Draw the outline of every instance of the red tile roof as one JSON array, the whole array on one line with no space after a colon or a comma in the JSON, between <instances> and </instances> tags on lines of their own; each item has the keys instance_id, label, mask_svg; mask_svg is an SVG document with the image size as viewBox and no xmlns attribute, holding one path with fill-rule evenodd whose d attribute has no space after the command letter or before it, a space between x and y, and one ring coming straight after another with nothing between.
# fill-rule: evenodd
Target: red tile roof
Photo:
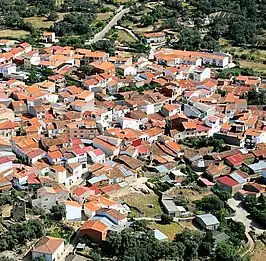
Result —
<instances>
[{"instance_id":1,"label":"red tile roof","mask_svg":"<svg viewBox=\"0 0 266 261\"><path fill-rule=\"evenodd\" d=\"M229 165L236 166L242 164L243 160L243 156L241 154L237 154L235 155L231 155L233 156L226 157L226 160L231 164Z\"/></svg>"},{"instance_id":2,"label":"red tile roof","mask_svg":"<svg viewBox=\"0 0 266 261\"><path fill-rule=\"evenodd\" d=\"M59 247L64 241L65 240L61 238L57 238L45 236L39 240L33 248L32 251L40 253L49 254L53 254Z\"/></svg>"},{"instance_id":3,"label":"red tile roof","mask_svg":"<svg viewBox=\"0 0 266 261\"><path fill-rule=\"evenodd\" d=\"M108 227L105 224L98 220L87 220L82 226L80 229L81 231L84 230L91 229L97 231L102 232L106 231Z\"/></svg>"},{"instance_id":4,"label":"red tile roof","mask_svg":"<svg viewBox=\"0 0 266 261\"><path fill-rule=\"evenodd\" d=\"M219 177L217 180L218 182L229 187L233 187L239 184L239 183L230 177L228 176L221 176L223 177Z\"/></svg>"}]
</instances>

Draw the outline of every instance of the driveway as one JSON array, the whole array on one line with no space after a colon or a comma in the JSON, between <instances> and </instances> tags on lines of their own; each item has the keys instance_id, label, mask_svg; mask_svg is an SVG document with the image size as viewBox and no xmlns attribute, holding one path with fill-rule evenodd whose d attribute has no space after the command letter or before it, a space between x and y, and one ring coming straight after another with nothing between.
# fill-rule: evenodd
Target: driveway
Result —
<instances>
[{"instance_id":1,"label":"driveway","mask_svg":"<svg viewBox=\"0 0 266 261\"><path fill-rule=\"evenodd\" d=\"M123 7L120 7L118 10L118 12L111 20L106 26L103 30L96 34L95 35L89 42L90 44L98 41L104 38L104 37L113 26L117 24L117 23L124 15L130 11L130 9L128 8L123 9Z\"/></svg>"},{"instance_id":2,"label":"driveway","mask_svg":"<svg viewBox=\"0 0 266 261\"><path fill-rule=\"evenodd\" d=\"M241 205L241 201L230 198L227 202L231 208L235 210L235 216L231 218L233 219L233 220L242 222L245 225L247 233L251 231L253 231L258 235L259 235L266 231L258 224L253 220L249 218L249 214ZM251 229L250 226L254 226L254 230Z\"/></svg>"},{"instance_id":3,"label":"driveway","mask_svg":"<svg viewBox=\"0 0 266 261\"><path fill-rule=\"evenodd\" d=\"M65 248L63 255L59 258L59 261L65 261L67 256L74 251L76 245L78 240L78 235L76 234L69 244L66 245Z\"/></svg>"}]
</instances>

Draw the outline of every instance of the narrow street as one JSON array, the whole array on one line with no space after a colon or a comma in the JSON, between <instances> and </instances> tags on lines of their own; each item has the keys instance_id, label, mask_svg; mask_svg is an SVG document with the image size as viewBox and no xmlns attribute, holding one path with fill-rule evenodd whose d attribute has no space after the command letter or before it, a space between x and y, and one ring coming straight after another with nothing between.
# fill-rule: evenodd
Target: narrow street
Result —
<instances>
[{"instance_id":1,"label":"narrow street","mask_svg":"<svg viewBox=\"0 0 266 261\"><path fill-rule=\"evenodd\" d=\"M94 36L89 42L90 44L93 43L94 43L104 38L104 37L112 27L116 25L119 20L127 13L128 13L130 9L128 8L123 9L122 5L120 8L119 6L118 12L111 20L106 26L106 27Z\"/></svg>"}]
</instances>

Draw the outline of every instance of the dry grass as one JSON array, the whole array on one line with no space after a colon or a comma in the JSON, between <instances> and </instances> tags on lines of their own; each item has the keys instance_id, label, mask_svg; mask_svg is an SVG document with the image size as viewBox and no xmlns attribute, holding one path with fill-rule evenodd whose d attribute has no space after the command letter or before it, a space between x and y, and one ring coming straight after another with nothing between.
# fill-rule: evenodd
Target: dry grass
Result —
<instances>
[{"instance_id":1,"label":"dry grass","mask_svg":"<svg viewBox=\"0 0 266 261\"><path fill-rule=\"evenodd\" d=\"M238 56L239 61L241 69L242 68L253 68L255 71L266 72L266 64L262 64L264 63L262 62L266 60L266 50L254 49L245 48L241 47L233 47L230 42L224 39L220 39L219 41L222 46L224 46L224 50L234 54ZM246 55L247 59L241 59L241 55Z\"/></svg>"},{"instance_id":2,"label":"dry grass","mask_svg":"<svg viewBox=\"0 0 266 261\"><path fill-rule=\"evenodd\" d=\"M101 21L105 21L109 19L111 15L111 13L109 12L105 12L107 13L99 13L97 14L97 18L96 19Z\"/></svg>"},{"instance_id":3,"label":"dry grass","mask_svg":"<svg viewBox=\"0 0 266 261\"><path fill-rule=\"evenodd\" d=\"M210 191L205 190L203 191L198 191L190 189L182 189L174 188L170 190L168 194L170 196L181 196L185 197L188 201L193 202L197 200L201 200L204 197L208 195L210 195L213 193Z\"/></svg>"},{"instance_id":4,"label":"dry grass","mask_svg":"<svg viewBox=\"0 0 266 261\"><path fill-rule=\"evenodd\" d=\"M250 61L240 60L240 67L245 68L252 68L256 71L266 72L266 64L264 64L260 62L256 62Z\"/></svg>"},{"instance_id":5,"label":"dry grass","mask_svg":"<svg viewBox=\"0 0 266 261\"><path fill-rule=\"evenodd\" d=\"M145 217L154 217L159 216L163 213L159 203L159 199L157 195L153 193L154 194L144 194L139 192L135 192L135 193L130 194L123 197L123 199L128 205L136 208L140 211L143 212ZM153 207L150 207L150 205L153 205Z\"/></svg>"},{"instance_id":6,"label":"dry grass","mask_svg":"<svg viewBox=\"0 0 266 261\"><path fill-rule=\"evenodd\" d=\"M54 23L53 21L49 21L45 18L47 17L27 17L29 18L24 18L24 21L27 22L31 23L33 27L38 28L50 28Z\"/></svg>"},{"instance_id":7,"label":"dry grass","mask_svg":"<svg viewBox=\"0 0 266 261\"><path fill-rule=\"evenodd\" d=\"M134 42L136 41L131 35L126 32L122 30L118 30L118 41L121 42Z\"/></svg>"},{"instance_id":8,"label":"dry grass","mask_svg":"<svg viewBox=\"0 0 266 261\"><path fill-rule=\"evenodd\" d=\"M256 244L254 252L253 252L251 257L251 261L265 261L266 259L266 247L264 243L260 241L256 241Z\"/></svg>"},{"instance_id":9,"label":"dry grass","mask_svg":"<svg viewBox=\"0 0 266 261\"><path fill-rule=\"evenodd\" d=\"M22 30L1 30L0 32L0 36L3 37L9 37L18 38L23 37L30 34L29 33L29 32Z\"/></svg>"},{"instance_id":10,"label":"dry grass","mask_svg":"<svg viewBox=\"0 0 266 261\"><path fill-rule=\"evenodd\" d=\"M148 227L152 229L157 229L166 235L171 240L173 240L174 239L176 234L180 233L184 230L186 229L193 230L197 230L197 228L193 225L191 221L184 221L177 223L173 222L170 224L164 225L156 222L152 222L148 224Z\"/></svg>"},{"instance_id":11,"label":"dry grass","mask_svg":"<svg viewBox=\"0 0 266 261\"><path fill-rule=\"evenodd\" d=\"M177 223L173 223L165 225L163 225L159 223L153 222L152 222L147 226L152 229L157 229L163 233L171 240L173 240L174 239L176 234L181 232L185 229L182 226Z\"/></svg>"},{"instance_id":12,"label":"dry grass","mask_svg":"<svg viewBox=\"0 0 266 261\"><path fill-rule=\"evenodd\" d=\"M64 13L59 12L57 13L58 17L59 20L63 20L65 15L70 13L66 12L62 12Z\"/></svg>"}]
</instances>

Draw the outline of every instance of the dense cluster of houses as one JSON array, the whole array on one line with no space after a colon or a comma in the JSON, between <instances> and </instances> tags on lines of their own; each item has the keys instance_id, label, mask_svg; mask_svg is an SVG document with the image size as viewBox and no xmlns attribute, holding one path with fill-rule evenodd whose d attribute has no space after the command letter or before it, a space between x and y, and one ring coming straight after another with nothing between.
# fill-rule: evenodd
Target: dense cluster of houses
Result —
<instances>
[{"instance_id":1,"label":"dense cluster of houses","mask_svg":"<svg viewBox=\"0 0 266 261\"><path fill-rule=\"evenodd\" d=\"M129 209L114 199L130 193L130 189L144 169L157 173L161 180L175 186L180 186L187 176L177 167L176 158L181 159L199 174L198 184L208 188L215 185L241 198L251 195L257 196L265 192L265 186L257 181L266 178L266 146L266 133L265 112L261 106L248 106L246 99L241 97L251 89L259 90L266 86L260 77L237 76L230 79L213 79L213 67L227 68L232 61L230 54L220 53L194 52L166 49L155 50L153 60L142 57L134 59L121 53L111 57L107 52L53 45L37 50L28 43L20 43L16 41L2 39L0 45L0 192L14 188L31 192L29 200L32 205L48 210L58 203L65 207L67 221L81 220L84 214L88 219L79 230L82 235L88 235L96 241L104 240L109 230L120 231L128 225L127 216ZM232 148L222 153L212 152L206 148L196 150L182 147L179 141L193 137L214 137L222 140ZM53 72L46 80L28 85L27 81L32 69L48 69ZM43 248L50 249L49 245L58 245L59 253L63 242L50 238L44 238L36 248L36 253ZM169 213L175 216L181 216L186 210L173 205L168 199L164 198L165 208L169 207ZM133 91L121 91L121 87L157 86L141 92ZM90 65L93 71L92 75L85 75L77 70L82 65ZM149 42L163 41L163 34L145 36ZM54 35L47 33L43 36L45 42L54 42ZM74 85L68 83L69 77L78 84ZM249 170L249 175L241 170L243 166Z\"/></svg>"}]
</instances>

